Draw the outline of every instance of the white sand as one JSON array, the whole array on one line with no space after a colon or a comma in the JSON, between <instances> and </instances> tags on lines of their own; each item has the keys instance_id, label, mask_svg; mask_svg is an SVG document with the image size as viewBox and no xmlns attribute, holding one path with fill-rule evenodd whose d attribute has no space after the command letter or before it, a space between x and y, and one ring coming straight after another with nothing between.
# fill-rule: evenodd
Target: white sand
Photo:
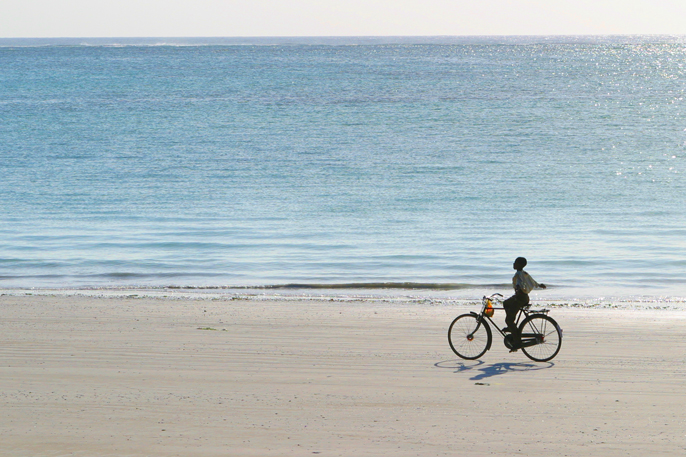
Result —
<instances>
[{"instance_id":1,"label":"white sand","mask_svg":"<svg viewBox=\"0 0 686 457\"><path fill-rule=\"evenodd\" d=\"M565 330L562 351L551 363L532 363L521 353L509 354L498 339L480 362L461 361L450 351L445 334L452 318L467 309L420 304L308 301L224 301L30 296L1 296L0 301L0 456L14 456L433 456L537 455L542 456L686 456L686 313L667 311L639 311L555 309L551 312Z\"/></svg>"}]
</instances>

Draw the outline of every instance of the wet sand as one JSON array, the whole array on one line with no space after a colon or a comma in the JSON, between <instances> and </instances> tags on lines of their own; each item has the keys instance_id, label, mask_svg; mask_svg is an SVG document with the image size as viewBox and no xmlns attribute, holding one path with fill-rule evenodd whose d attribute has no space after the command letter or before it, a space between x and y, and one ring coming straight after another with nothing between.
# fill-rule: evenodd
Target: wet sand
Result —
<instances>
[{"instance_id":1,"label":"wet sand","mask_svg":"<svg viewBox=\"0 0 686 457\"><path fill-rule=\"evenodd\" d=\"M442 304L358 301L208 300L7 295L0 297L1 456L380 456L482 456L487 455L596 456L682 456L686 454L686 312L576 309L552 309L564 332L562 351L551 363L534 363L520 352L509 353L498 339L481 361L458 360L447 344L446 331L453 317L472 308Z\"/></svg>"}]
</instances>

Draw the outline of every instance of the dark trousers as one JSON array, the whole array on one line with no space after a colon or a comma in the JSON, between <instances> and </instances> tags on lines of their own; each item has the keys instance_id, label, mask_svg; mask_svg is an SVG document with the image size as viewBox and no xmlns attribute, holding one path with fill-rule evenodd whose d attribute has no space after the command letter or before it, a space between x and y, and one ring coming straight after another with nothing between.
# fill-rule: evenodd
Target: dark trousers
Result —
<instances>
[{"instance_id":1,"label":"dark trousers","mask_svg":"<svg viewBox=\"0 0 686 457\"><path fill-rule=\"evenodd\" d=\"M516 317L520 309L528 305L529 305L529 296L525 293L517 290L513 296L505 300L503 304L506 313L506 317L505 321L512 335L514 341L520 341L520 336L515 324Z\"/></svg>"}]
</instances>

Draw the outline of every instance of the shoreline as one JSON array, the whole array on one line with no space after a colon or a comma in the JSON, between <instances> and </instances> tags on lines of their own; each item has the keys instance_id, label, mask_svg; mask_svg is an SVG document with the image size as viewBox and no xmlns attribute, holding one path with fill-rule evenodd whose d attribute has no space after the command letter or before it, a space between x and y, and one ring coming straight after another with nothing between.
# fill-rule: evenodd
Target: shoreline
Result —
<instances>
[{"instance_id":1,"label":"shoreline","mask_svg":"<svg viewBox=\"0 0 686 457\"><path fill-rule=\"evenodd\" d=\"M4 380L0 396L5 418L0 425L0 454L18 456L53 455L204 456L362 455L437 456L529 455L680 456L686 451L685 414L686 380L686 313L669 311L559 308L550 312L563 328L563 346L557 357L548 363L533 363L520 352L510 354L497 338L485 356L475 361L459 360L449 349L445 332L454 316L474 309L462 304L428 306L424 303L309 300L212 300L117 297L1 295L0 374Z\"/></svg>"},{"instance_id":2,"label":"shoreline","mask_svg":"<svg viewBox=\"0 0 686 457\"><path fill-rule=\"evenodd\" d=\"M382 303L413 304L480 307L482 296L493 294L494 289L469 289L457 291L446 291L407 289L365 289L355 290L292 288L281 289L258 287L150 287L144 286L138 287L115 286L111 287L71 288L0 288L0 296L79 296L97 298L129 298L165 300L240 300L293 302L298 301L324 301ZM555 295L556 290L537 291L530 295L533 307L597 309L620 309L625 310L636 309L686 311L686 297L665 295L585 296L575 296L569 293ZM509 291L504 292L506 298Z\"/></svg>"}]
</instances>

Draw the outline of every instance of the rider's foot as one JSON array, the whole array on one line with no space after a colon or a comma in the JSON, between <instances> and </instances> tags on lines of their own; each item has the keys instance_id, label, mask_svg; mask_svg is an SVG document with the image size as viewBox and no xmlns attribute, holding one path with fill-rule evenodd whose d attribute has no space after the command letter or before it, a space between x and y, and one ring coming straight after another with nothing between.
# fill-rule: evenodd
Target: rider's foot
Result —
<instances>
[{"instance_id":1,"label":"rider's foot","mask_svg":"<svg viewBox=\"0 0 686 457\"><path fill-rule=\"evenodd\" d=\"M517 352L522 346L521 341L516 341L512 343L510 352Z\"/></svg>"},{"instance_id":2,"label":"rider's foot","mask_svg":"<svg viewBox=\"0 0 686 457\"><path fill-rule=\"evenodd\" d=\"M506 326L502 330L503 333L511 333L511 332L510 328Z\"/></svg>"}]
</instances>

